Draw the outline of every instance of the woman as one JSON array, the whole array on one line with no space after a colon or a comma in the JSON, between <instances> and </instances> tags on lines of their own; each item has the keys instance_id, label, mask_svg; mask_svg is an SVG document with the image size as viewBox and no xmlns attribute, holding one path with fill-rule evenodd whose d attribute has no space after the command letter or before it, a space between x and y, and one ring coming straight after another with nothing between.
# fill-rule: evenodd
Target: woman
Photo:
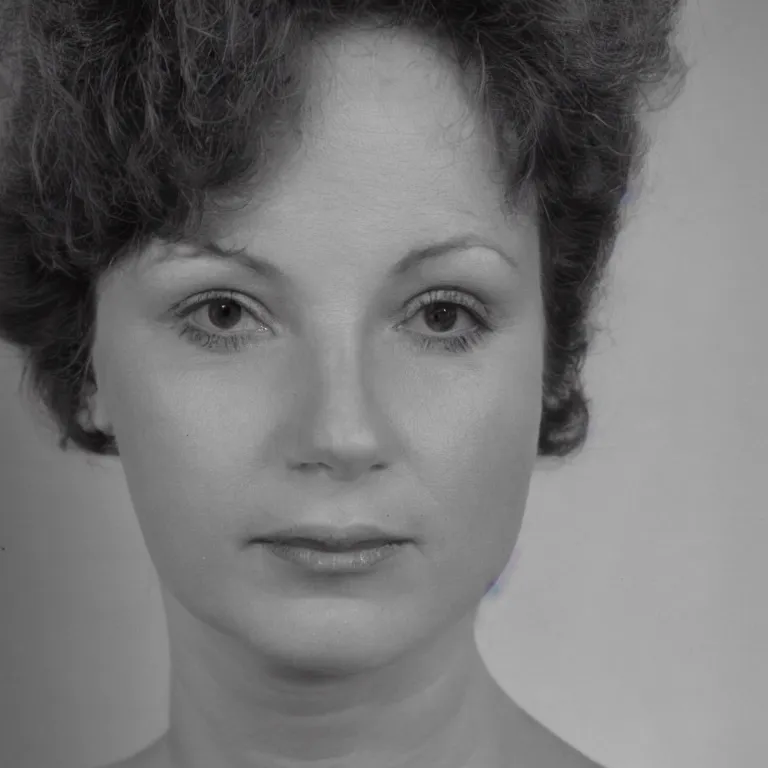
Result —
<instances>
[{"instance_id":1,"label":"woman","mask_svg":"<svg viewBox=\"0 0 768 768\"><path fill-rule=\"evenodd\" d=\"M645 85L663 83L684 69L670 40L679 10L677 0L450 2L201 2L96 4L37 0L6 8L4 58L16 75L4 133L0 221L0 332L25 355L25 374L60 430L60 448L119 458L144 537L162 584L171 648L171 708L164 738L119 764L124 768L266 768L305 765L350 768L578 768L596 765L527 715L495 682L478 654L473 627L480 601L512 555L537 459L574 455L586 439L589 407L579 374L588 348L589 310L615 240L623 195L645 149L635 112Z\"/></svg>"}]
</instances>

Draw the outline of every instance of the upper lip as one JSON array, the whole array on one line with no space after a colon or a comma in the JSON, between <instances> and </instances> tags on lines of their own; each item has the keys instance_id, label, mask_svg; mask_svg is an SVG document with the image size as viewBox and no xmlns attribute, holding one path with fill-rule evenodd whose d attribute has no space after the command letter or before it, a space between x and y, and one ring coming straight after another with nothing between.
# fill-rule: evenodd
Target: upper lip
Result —
<instances>
[{"instance_id":1,"label":"upper lip","mask_svg":"<svg viewBox=\"0 0 768 768\"><path fill-rule=\"evenodd\" d=\"M355 525L343 528L315 525L304 525L282 530L257 538L257 541L301 544L333 550L341 550L358 548L362 545L368 546L411 541L406 537L369 525Z\"/></svg>"}]
</instances>

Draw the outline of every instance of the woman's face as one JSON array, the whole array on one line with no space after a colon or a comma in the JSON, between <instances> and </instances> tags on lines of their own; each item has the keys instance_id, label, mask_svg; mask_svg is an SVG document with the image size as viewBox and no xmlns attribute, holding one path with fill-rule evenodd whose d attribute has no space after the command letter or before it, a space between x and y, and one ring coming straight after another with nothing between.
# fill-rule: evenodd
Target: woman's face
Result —
<instances>
[{"instance_id":1,"label":"woman's face","mask_svg":"<svg viewBox=\"0 0 768 768\"><path fill-rule=\"evenodd\" d=\"M259 190L253 202L209 237L221 248L242 249L277 266L283 278L208 254L190 258L193 247L156 244L101 280L93 358L98 382L94 414L114 428L130 495L148 548L164 588L202 625L236 637L270 664L353 670L379 666L473 613L491 581L506 567L519 531L535 461L541 410L543 327L537 236L532 218L505 218L489 135L471 111L458 70L412 37L356 33L331 40L313 62L309 107L300 146ZM414 540L393 558L366 572L329 577L281 560L250 540L302 523L342 527L359 523L375 525ZM395 265L411 250L465 236L475 242L400 270Z\"/></svg>"}]
</instances>

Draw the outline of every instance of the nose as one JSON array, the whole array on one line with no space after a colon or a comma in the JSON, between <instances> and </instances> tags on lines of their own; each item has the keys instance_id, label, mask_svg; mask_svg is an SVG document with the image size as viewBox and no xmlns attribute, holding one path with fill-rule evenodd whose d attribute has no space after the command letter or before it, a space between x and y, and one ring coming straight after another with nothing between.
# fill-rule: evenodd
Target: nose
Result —
<instances>
[{"instance_id":1,"label":"nose","mask_svg":"<svg viewBox=\"0 0 768 768\"><path fill-rule=\"evenodd\" d=\"M368 473L383 470L393 462L396 443L383 401L383 380L378 381L368 355L350 345L346 351L316 353L312 359L311 368L304 368L301 373L300 402L293 415L295 432L299 437L294 447L292 467L302 473L323 473L336 480L350 482Z\"/></svg>"}]
</instances>

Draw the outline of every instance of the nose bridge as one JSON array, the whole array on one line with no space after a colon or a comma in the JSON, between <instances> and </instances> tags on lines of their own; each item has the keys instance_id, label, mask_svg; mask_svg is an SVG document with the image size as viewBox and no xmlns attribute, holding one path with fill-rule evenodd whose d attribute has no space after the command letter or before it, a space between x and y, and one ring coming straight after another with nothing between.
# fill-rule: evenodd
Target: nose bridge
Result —
<instances>
[{"instance_id":1,"label":"nose bridge","mask_svg":"<svg viewBox=\"0 0 768 768\"><path fill-rule=\"evenodd\" d=\"M321 469L349 479L372 469L380 468L391 460L390 446L392 442L385 416L385 411L375 379L376 374L371 346L363 339L363 333L354 322L338 318L315 326L315 332L303 350L297 374L301 377L302 406L295 412L300 421L298 432L301 436L296 459L303 469Z\"/></svg>"},{"instance_id":2,"label":"nose bridge","mask_svg":"<svg viewBox=\"0 0 768 768\"><path fill-rule=\"evenodd\" d=\"M370 419L371 395L371 361L354 330L350 328L344 328L340 322L338 329L329 329L315 345L312 355L311 370L317 390L317 397L312 399L315 419L321 429L343 433L357 432L362 438L363 429Z\"/></svg>"}]
</instances>

